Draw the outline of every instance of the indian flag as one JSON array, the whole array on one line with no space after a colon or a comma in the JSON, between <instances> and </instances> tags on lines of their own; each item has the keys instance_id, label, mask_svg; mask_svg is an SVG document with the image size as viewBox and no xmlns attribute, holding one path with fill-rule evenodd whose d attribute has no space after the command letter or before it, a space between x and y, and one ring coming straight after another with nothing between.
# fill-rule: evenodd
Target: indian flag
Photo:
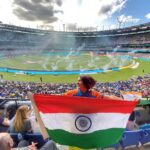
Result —
<instances>
[{"instance_id":1,"label":"indian flag","mask_svg":"<svg viewBox=\"0 0 150 150\"><path fill-rule=\"evenodd\" d=\"M141 92L137 92L131 91L127 92L121 91L121 93L124 99L129 100L142 99L142 93Z\"/></svg>"},{"instance_id":2,"label":"indian flag","mask_svg":"<svg viewBox=\"0 0 150 150\"><path fill-rule=\"evenodd\" d=\"M52 140L59 144L64 145L73 146L86 149L104 147L106 147L116 143L120 140L125 129L129 117L134 108L138 102L136 101L120 101L116 100L98 99L91 98L75 97L65 96L51 95L33 94L34 101L40 114L41 118L48 133Z\"/></svg>"}]
</instances>

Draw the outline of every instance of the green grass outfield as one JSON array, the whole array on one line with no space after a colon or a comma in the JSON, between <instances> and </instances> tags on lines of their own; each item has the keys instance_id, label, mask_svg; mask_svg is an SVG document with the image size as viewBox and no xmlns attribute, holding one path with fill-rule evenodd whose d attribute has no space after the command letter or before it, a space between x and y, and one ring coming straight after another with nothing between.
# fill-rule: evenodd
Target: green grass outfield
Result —
<instances>
[{"instance_id":1,"label":"green grass outfield","mask_svg":"<svg viewBox=\"0 0 150 150\"><path fill-rule=\"evenodd\" d=\"M97 56L92 56L88 53L82 53L79 55L62 55L51 53L45 54L45 55L41 53L42 54L36 55L22 55L10 57L1 57L0 62L0 67L6 68L10 68L28 70L79 70L83 69L88 70L93 70L99 68L111 68L116 67L127 66L132 63L132 59L128 59L128 56L124 58L122 58L118 56L114 56L106 55L108 56L103 56L95 55Z\"/></svg>"},{"instance_id":2,"label":"green grass outfield","mask_svg":"<svg viewBox=\"0 0 150 150\"><path fill-rule=\"evenodd\" d=\"M133 76L137 76L140 75L142 76L146 74L150 74L150 62L146 61L138 60L139 64L138 68L134 69L127 69L119 71L104 73L94 74L90 76L92 76L99 82L111 82L121 80L127 80ZM77 78L79 75L22 75L10 73L6 73L0 72L0 74L3 74L3 79L6 80L20 81L29 82L40 82L40 77L42 76L43 80L43 82L56 83L72 83L77 81ZM143 74L143 70L144 68L144 72Z\"/></svg>"}]
</instances>

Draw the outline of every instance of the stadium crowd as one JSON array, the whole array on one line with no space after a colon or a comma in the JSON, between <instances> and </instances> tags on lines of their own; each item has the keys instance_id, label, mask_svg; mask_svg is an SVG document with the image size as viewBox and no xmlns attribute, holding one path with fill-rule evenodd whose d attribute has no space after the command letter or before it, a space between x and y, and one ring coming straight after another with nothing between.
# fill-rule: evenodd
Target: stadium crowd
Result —
<instances>
[{"instance_id":1,"label":"stadium crowd","mask_svg":"<svg viewBox=\"0 0 150 150\"><path fill-rule=\"evenodd\" d=\"M61 149L58 144L57 146L51 139L43 140L43 137L42 139L42 143L38 141L38 143L35 143L33 139L28 138L33 136L36 137L36 141L40 137L42 137L38 122L37 121L36 114L34 114L32 106L27 104L25 105L21 105L15 106L15 109L14 114L11 119L10 116L12 115L12 111L10 111L6 109L7 113L6 114L2 113L0 115L0 145L1 145L0 149L7 150L37 150L37 148L41 150L56 150ZM42 79L40 83L27 82L23 82L7 81L1 80L0 85L0 94L1 98L7 98L14 99L12 98L23 99L27 99L27 92L30 91L34 93L55 94L61 94L66 92L67 91L77 88L76 82L71 84L65 83L61 83L57 84L51 83L42 83ZM102 83L98 82L94 88L98 91L108 96L111 95L121 96L121 91L132 91L141 92L143 97L149 98L150 96L150 75L146 75L143 77L140 76L136 77L132 77L130 80L126 81L119 81L111 83L111 82ZM135 120L135 114L133 111L127 123L127 130L131 130L135 129L136 125ZM79 82L78 85L79 87ZM11 108L12 110L12 105Z\"/></svg>"},{"instance_id":2,"label":"stadium crowd","mask_svg":"<svg viewBox=\"0 0 150 150\"><path fill-rule=\"evenodd\" d=\"M9 112L8 116L0 110L0 132L6 132L0 134L0 150L13 150L17 149L11 147L20 147L18 148L23 147L23 150L36 150L37 148L41 150L58 150L54 142L50 139L46 141L42 145L38 145L40 143L32 143L33 139L27 140L25 137L25 132L30 134L35 133L40 133L39 125L38 125L36 117L31 107L24 105L19 107L15 107L16 111L14 114L13 119L7 117L13 113ZM2 29L0 38L1 44L0 49L10 49L7 53L6 51L6 56L10 57L22 54L22 51L18 51L14 52L14 48L15 49L23 50L28 49L41 49L45 48L45 43L50 36L56 38L49 40L51 41L47 47L56 47L56 49L62 48L66 49L69 47L73 47L72 42L69 43L65 41L70 41L70 37L68 32L60 33L61 35L53 33L48 35L43 32L41 38L41 34L35 32L41 32L43 31L27 28L23 28L15 26L9 25L1 24ZM76 83L42 83L42 81L39 83L28 82L8 81L3 80L3 76L0 76L0 98L3 99L22 99L20 100L28 99L27 92L30 91L34 93L55 94L61 94L65 92L76 88ZM92 49L96 49L100 47L104 48L107 47L116 47L116 45L124 45L130 48L130 44L139 45L144 43L145 45L150 42L149 39L149 33L144 31L148 30L147 25L145 25L146 29L138 27L137 29L142 32L140 34L129 34L136 31L132 28L127 31L122 30L121 33L117 33L120 29L112 31L103 31L99 34L109 35L103 37L96 41L96 38L92 38L92 31L90 38L79 38L77 35L75 48ZM105 95L112 95L121 96L121 91L132 91L141 92L143 97L150 98L150 74L143 77L140 76L131 78L127 81L122 81L101 83L99 80L94 88ZM150 54L134 54L133 52L133 56L136 57L150 58ZM17 132L17 140L12 139L9 135ZM127 36L108 36L114 34L120 34L123 33ZM133 116L128 121L134 121ZM75 33L82 37L82 33ZM3 50L0 55L4 56ZM64 38L60 38L63 34ZM31 50L29 54L32 54ZM115 52L114 55L118 55ZM29 52L24 52L25 54ZM10 51L12 48L12 52Z\"/></svg>"},{"instance_id":3,"label":"stadium crowd","mask_svg":"<svg viewBox=\"0 0 150 150\"><path fill-rule=\"evenodd\" d=\"M23 99L27 99L27 91L30 91L34 93L53 94L61 94L65 92L66 91L76 88L76 83L41 83L25 82L11 81L7 81L1 80L0 83L0 97L1 99L6 98L10 99L12 98ZM142 97L146 98L150 98L150 75L145 75L147 76L141 77L142 76L134 77L126 81L125 81L110 82L102 83L98 81L95 87L94 88L105 95L115 95L120 97L121 95L121 91L127 91L125 92L132 91L140 92L142 93Z\"/></svg>"}]
</instances>

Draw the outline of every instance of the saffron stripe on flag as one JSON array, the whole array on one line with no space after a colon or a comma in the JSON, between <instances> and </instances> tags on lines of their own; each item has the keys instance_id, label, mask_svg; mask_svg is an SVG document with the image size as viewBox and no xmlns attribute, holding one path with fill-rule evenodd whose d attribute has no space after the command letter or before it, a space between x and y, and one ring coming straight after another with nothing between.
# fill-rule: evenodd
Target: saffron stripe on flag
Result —
<instances>
[{"instance_id":1,"label":"saffron stripe on flag","mask_svg":"<svg viewBox=\"0 0 150 150\"><path fill-rule=\"evenodd\" d=\"M128 113L132 111L134 107L138 102L136 101L131 101L133 102L127 101L112 100L104 99L100 99L80 97L62 96L54 95L50 95L34 94L34 99L39 110L40 111L44 113L82 113L86 114L102 112L107 113L111 112L122 113ZM52 107L49 107L50 106Z\"/></svg>"}]
</instances>

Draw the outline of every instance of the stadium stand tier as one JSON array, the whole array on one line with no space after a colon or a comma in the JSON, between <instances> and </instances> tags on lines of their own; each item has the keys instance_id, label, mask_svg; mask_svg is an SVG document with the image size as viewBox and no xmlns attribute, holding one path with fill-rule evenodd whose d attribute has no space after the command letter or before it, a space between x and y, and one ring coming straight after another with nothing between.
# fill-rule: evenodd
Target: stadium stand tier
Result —
<instances>
[{"instance_id":1,"label":"stadium stand tier","mask_svg":"<svg viewBox=\"0 0 150 150\"><path fill-rule=\"evenodd\" d=\"M28 28L5 24L1 23L0 26L0 49L3 50L58 50L64 50L62 49L69 50L71 49L76 50L76 49L83 50L97 50L108 49L108 50L116 48L118 49L123 48L146 48L150 47L150 23L147 23L129 27L119 29L90 32L73 32L53 31L45 30Z\"/></svg>"},{"instance_id":2,"label":"stadium stand tier","mask_svg":"<svg viewBox=\"0 0 150 150\"><path fill-rule=\"evenodd\" d=\"M48 51L54 50L55 51L63 51L63 53L67 50L96 51L100 53L111 52L112 50L117 57L119 51L124 54L132 49L132 48L139 53L130 54L142 60L149 61L150 54L145 54L150 52L150 31L150 23L143 24L119 29L90 32L72 32L54 31L35 29L22 27L0 23L0 54L2 57L6 55L6 56L11 57L11 55L19 55L30 51L30 55L35 54L35 52L43 50ZM150 74L143 76L133 77L126 81L121 81L101 83L100 82L96 84L95 89L99 91L105 95L115 95L120 97L122 96L121 92L124 91L126 92L131 91L138 92L142 94L141 103L137 106L138 110L134 110L135 116L131 122L134 123L134 129L130 130L130 131L126 128L123 135L120 139L118 143L109 147L117 149L124 149L130 146L139 147L144 147L145 145L150 143L150 98ZM39 83L30 82L10 81L3 80L3 74L1 74L0 85L0 113L1 117L9 120L10 124L14 117L19 106L23 105L27 105L30 111L32 110L31 102L29 100L27 96L27 91L30 91L34 93L49 94L61 94L69 90L76 88L76 83L67 84L69 83L42 83L42 81ZM20 136L20 133L10 133L10 134L14 141L14 148L22 140L27 140L30 145L32 141L36 143L38 148L42 147L47 141L42 138L41 132L36 132L35 124L38 126L36 116L32 113L29 119L35 122L32 127L33 131ZM0 132L8 131L8 127L1 124L0 127ZM146 53L141 55L139 52ZM141 73L144 73L144 68Z\"/></svg>"}]
</instances>

